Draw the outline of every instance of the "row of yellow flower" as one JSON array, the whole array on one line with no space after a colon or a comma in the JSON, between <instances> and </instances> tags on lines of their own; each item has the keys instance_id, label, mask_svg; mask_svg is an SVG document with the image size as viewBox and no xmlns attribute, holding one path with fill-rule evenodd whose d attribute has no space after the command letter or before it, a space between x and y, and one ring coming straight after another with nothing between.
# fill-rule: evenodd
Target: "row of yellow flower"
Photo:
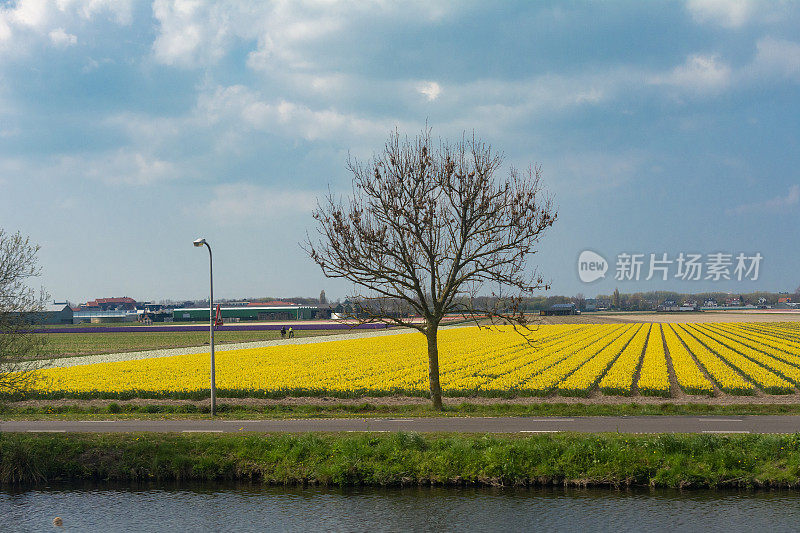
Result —
<instances>
[{"instance_id":1,"label":"row of yellow flower","mask_svg":"<svg viewBox=\"0 0 800 533\"><path fill-rule=\"evenodd\" d=\"M567 357L562 359L557 363L548 368L546 372L541 372L533 376L525 382L523 389L540 395L546 394L551 391L574 372L588 363L591 368L591 361L601 351L611 343L620 343L620 339L630 332L631 326L612 326L609 330L609 334L599 337L590 344L578 345L576 350L573 346L573 353ZM576 388L568 386L560 389L559 393L570 394Z\"/></svg>"},{"instance_id":2,"label":"row of yellow flower","mask_svg":"<svg viewBox=\"0 0 800 533\"><path fill-rule=\"evenodd\" d=\"M792 340L793 335L784 336L778 331L769 328L753 329L744 327L737 325L729 325L733 327L715 328L715 329L744 340L749 341L759 346L761 350L794 364L800 364L800 342Z\"/></svg>"},{"instance_id":3,"label":"row of yellow flower","mask_svg":"<svg viewBox=\"0 0 800 533\"><path fill-rule=\"evenodd\" d=\"M726 329L711 326L698 328L702 333L712 336L722 344L740 353L755 362L796 384L800 384L800 367L794 365L800 365L800 357L770 346L766 339L758 341L759 336L747 333L740 336L736 336ZM792 392L792 386L785 387L783 393Z\"/></svg>"},{"instance_id":4,"label":"row of yellow flower","mask_svg":"<svg viewBox=\"0 0 800 533\"><path fill-rule=\"evenodd\" d=\"M632 393L634 374L639 367L639 363L646 345L651 326L646 324L642 326L616 359L599 383L599 387L605 394L624 395L629 395Z\"/></svg>"},{"instance_id":5,"label":"row of yellow flower","mask_svg":"<svg viewBox=\"0 0 800 533\"><path fill-rule=\"evenodd\" d=\"M721 390L733 394L752 394L756 388L714 352L687 332L684 326L677 324L670 325L689 351L705 369Z\"/></svg>"},{"instance_id":6,"label":"row of yellow flower","mask_svg":"<svg viewBox=\"0 0 800 533\"><path fill-rule=\"evenodd\" d=\"M486 389L498 391L527 391L538 394L545 394L559 381L553 382L553 376L559 375L560 369L564 365L564 361L568 360L583 348L592 346L614 336L620 326L604 326L588 330L584 327L576 328L573 335L564 338L561 342L549 345L531 345L525 352L525 360L516 368L489 366L492 379L487 382ZM544 375L551 377L545 382L541 380Z\"/></svg>"},{"instance_id":7,"label":"row of yellow flower","mask_svg":"<svg viewBox=\"0 0 800 533\"><path fill-rule=\"evenodd\" d=\"M768 355L740 346L738 350L711 336L695 325L685 325L685 329L709 349L717 354L731 366L755 383L762 389L772 394L784 394L792 392L793 388L791 383L774 372L769 367Z\"/></svg>"},{"instance_id":8,"label":"row of yellow flower","mask_svg":"<svg viewBox=\"0 0 800 533\"><path fill-rule=\"evenodd\" d=\"M800 347L800 323L785 323L780 325L766 324L735 324L740 330L749 331L758 334L767 335L773 337L777 340L781 340L786 341L786 345L796 348Z\"/></svg>"},{"instance_id":9,"label":"row of yellow flower","mask_svg":"<svg viewBox=\"0 0 800 533\"><path fill-rule=\"evenodd\" d=\"M643 324L638 329L628 344L614 361L600 381L600 390L607 394L616 394L627 395L631 394L633 386L633 377L639 367L639 362L641 358L650 328L649 324ZM601 366L605 362L601 359L595 367ZM614 351L615 347L610 349Z\"/></svg>"},{"instance_id":10,"label":"row of yellow flower","mask_svg":"<svg viewBox=\"0 0 800 533\"><path fill-rule=\"evenodd\" d=\"M509 326L495 329L462 328L442 330L439 335L440 379L445 394L460 395L499 393L585 395L598 388L606 394L627 395L638 389L641 394L670 395L670 367L679 386L690 394L713 394L714 386L708 377L724 392L751 395L757 387L769 393L791 393L800 382L800 329L793 325L777 324L633 325L558 325L538 326L522 337ZM221 390L260 394L424 394L428 389L428 363L426 338L418 332L398 335L217 352L216 386ZM209 386L208 355L198 354L42 370L40 390L73 395L92 393L123 393L131 391L171 394L207 390Z\"/></svg>"},{"instance_id":11,"label":"row of yellow flower","mask_svg":"<svg viewBox=\"0 0 800 533\"><path fill-rule=\"evenodd\" d=\"M702 394L709 395L714 393L714 386L700 369L694 359L690 351L678 336L674 328L670 324L663 326L663 332L666 346L670 356L677 383L684 391L690 394Z\"/></svg>"},{"instance_id":12,"label":"row of yellow flower","mask_svg":"<svg viewBox=\"0 0 800 533\"><path fill-rule=\"evenodd\" d=\"M670 392L670 381L662 332L662 328L660 324L653 324L650 330L637 384L640 394L652 396L668 396Z\"/></svg>"},{"instance_id":13,"label":"row of yellow flower","mask_svg":"<svg viewBox=\"0 0 800 533\"><path fill-rule=\"evenodd\" d=\"M573 372L569 377L558 383L557 388L560 394L573 396L587 394L593 386L606 372L606 371L632 341L642 328L641 324L628 327L624 333L603 348Z\"/></svg>"}]
</instances>

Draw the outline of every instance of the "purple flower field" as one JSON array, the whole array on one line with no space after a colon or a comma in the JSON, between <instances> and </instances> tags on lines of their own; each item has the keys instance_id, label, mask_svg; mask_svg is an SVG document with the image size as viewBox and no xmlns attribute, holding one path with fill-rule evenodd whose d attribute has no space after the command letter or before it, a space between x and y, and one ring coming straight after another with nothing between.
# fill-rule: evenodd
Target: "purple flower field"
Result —
<instances>
[{"instance_id":1,"label":"purple flower field","mask_svg":"<svg viewBox=\"0 0 800 533\"><path fill-rule=\"evenodd\" d=\"M155 332L181 332L208 331L209 325L183 325L181 326L108 326L86 327L72 327L37 329L35 333L111 333L134 332L150 333ZM344 330L356 329L363 330L384 329L390 326L383 324L372 324L354 325L338 323L322 324L294 324L289 325L279 324L244 325L225 325L216 327L214 331L276 331L285 326L287 330L291 326L295 331L304 330Z\"/></svg>"}]
</instances>

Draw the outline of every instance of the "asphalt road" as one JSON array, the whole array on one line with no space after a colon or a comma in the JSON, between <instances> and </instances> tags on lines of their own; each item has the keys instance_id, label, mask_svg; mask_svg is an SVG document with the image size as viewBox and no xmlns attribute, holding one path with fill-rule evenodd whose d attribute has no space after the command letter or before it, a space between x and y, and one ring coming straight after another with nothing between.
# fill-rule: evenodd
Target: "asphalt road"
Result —
<instances>
[{"instance_id":1,"label":"asphalt road","mask_svg":"<svg viewBox=\"0 0 800 533\"><path fill-rule=\"evenodd\" d=\"M0 421L0 432L62 433L71 432L102 432L109 433L132 432L221 433L253 432L264 433L288 432L293 433L318 432L450 432L475 433L513 433L528 434L566 432L596 433L605 432L636 433L800 433L800 416L751 416L729 417L665 416L644 417L544 417L538 418L516 417L392 418L253 420L107 420L75 421Z\"/></svg>"}]
</instances>

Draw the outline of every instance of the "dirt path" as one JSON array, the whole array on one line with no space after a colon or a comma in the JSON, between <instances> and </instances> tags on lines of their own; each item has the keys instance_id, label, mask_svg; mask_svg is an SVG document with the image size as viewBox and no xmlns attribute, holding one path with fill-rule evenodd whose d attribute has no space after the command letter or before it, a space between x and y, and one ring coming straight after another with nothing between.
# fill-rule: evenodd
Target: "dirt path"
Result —
<instances>
[{"instance_id":1,"label":"dirt path","mask_svg":"<svg viewBox=\"0 0 800 533\"><path fill-rule=\"evenodd\" d=\"M176 356L177 355L210 353L209 346L202 346L161 349L144 351L67 357L43 360L43 364L47 367L67 367L101 363ZM280 339L240 343L228 343L215 346L215 353L234 350L285 345L297 345L323 343L364 338L416 333L416 331L408 329L392 329L394 330L348 332L348 333L328 335L303 337L291 339ZM464 326L450 326L455 328Z\"/></svg>"}]
</instances>

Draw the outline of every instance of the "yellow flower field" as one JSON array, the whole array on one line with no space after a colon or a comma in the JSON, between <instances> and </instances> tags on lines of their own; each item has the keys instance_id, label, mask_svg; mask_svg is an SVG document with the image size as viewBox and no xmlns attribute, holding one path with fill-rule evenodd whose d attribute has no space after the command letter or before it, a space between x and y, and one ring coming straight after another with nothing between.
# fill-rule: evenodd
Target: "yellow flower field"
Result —
<instances>
[{"instance_id":1,"label":"yellow flower field","mask_svg":"<svg viewBox=\"0 0 800 533\"><path fill-rule=\"evenodd\" d=\"M758 389L768 394L795 393L800 382L800 329L791 323L743 324L718 324L546 325L533 329L529 342L509 327L490 330L471 327L441 330L439 336L441 383L445 396L577 395L675 395L677 387L690 394L754 394ZM397 335L219 352L216 357L216 380L219 396L247 396L320 395L345 396L397 394L426 395L428 388L426 338L414 332ZM42 371L38 393L45 397L201 397L209 388L208 354L198 354L48 369Z\"/></svg>"}]
</instances>

